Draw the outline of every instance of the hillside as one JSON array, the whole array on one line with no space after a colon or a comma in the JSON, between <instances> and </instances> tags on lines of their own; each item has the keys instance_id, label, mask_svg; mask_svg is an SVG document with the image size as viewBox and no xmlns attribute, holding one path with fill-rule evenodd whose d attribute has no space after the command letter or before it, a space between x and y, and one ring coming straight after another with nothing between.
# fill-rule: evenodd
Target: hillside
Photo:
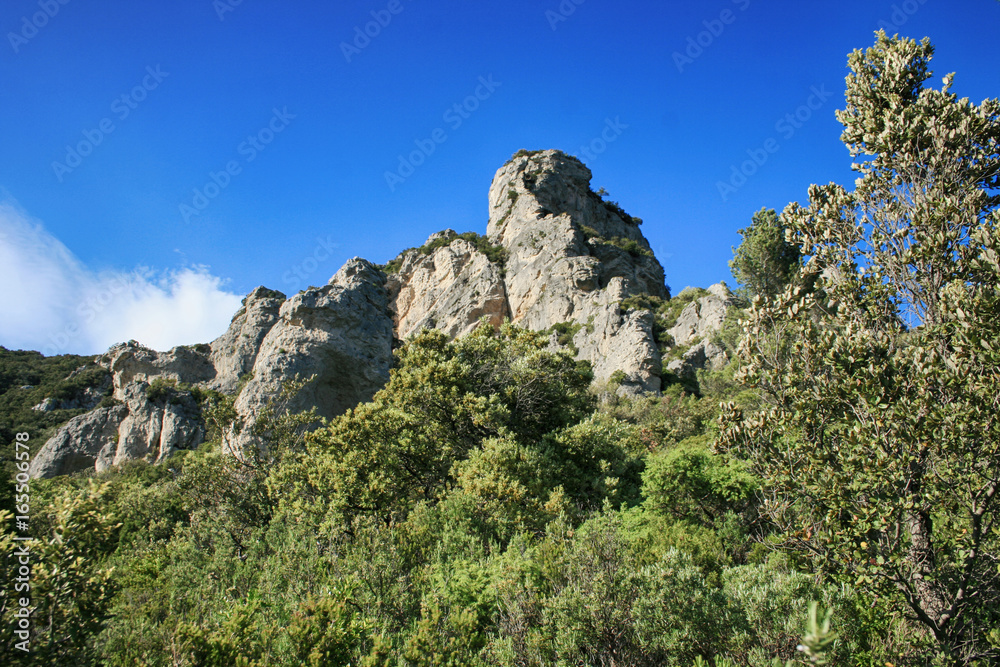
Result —
<instances>
[{"instance_id":1,"label":"hillside","mask_svg":"<svg viewBox=\"0 0 1000 667\"><path fill-rule=\"evenodd\" d=\"M975 103L927 85L932 45L878 32L873 46L849 56L842 138L855 161L853 190L836 183L810 186L807 201L755 212L731 261L737 292L722 283L672 294L636 218L591 188L588 167L560 151L518 151L492 179L486 235L445 229L381 266L355 257L326 283L289 296L260 286L247 295L226 332L214 341L157 352L130 340L93 359L0 350L3 415L15 516L0 505L0 546L5 552L0 631L10 664L132 666L630 666L790 667L794 665L985 666L1000 660L1000 100Z\"/></svg>"}]
</instances>

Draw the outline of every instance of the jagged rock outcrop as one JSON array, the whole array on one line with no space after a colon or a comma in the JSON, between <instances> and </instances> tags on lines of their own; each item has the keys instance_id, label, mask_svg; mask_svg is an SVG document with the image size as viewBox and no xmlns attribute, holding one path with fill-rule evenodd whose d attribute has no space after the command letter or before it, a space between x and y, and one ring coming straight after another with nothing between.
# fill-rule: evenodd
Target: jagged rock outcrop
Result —
<instances>
[{"instance_id":1,"label":"jagged rock outcrop","mask_svg":"<svg viewBox=\"0 0 1000 667\"><path fill-rule=\"evenodd\" d=\"M119 400L126 400L126 389L136 382L149 384L154 378L162 378L177 382L194 383L210 381L215 377L215 370L209 357L210 349L208 345L184 346L176 347L166 352L158 352L144 346L134 340L113 346L97 360L112 373L114 385L113 397Z\"/></svg>"},{"instance_id":2,"label":"jagged rock outcrop","mask_svg":"<svg viewBox=\"0 0 1000 667\"><path fill-rule=\"evenodd\" d=\"M117 465L127 460L144 459L154 462L161 461L179 449L192 449L204 440L205 431L199 406L189 392L177 391L168 387L157 396L148 390L150 385L143 381L137 381L126 386L119 395L128 412L118 427L118 437L116 446L110 456L99 458L95 469L99 471L110 465Z\"/></svg>"},{"instance_id":3,"label":"jagged rock outcrop","mask_svg":"<svg viewBox=\"0 0 1000 667\"><path fill-rule=\"evenodd\" d=\"M216 376L209 357L210 346L177 347L167 352L157 352L132 341L111 347L97 362L111 372L113 406L100 408L76 417L59 429L32 460L31 474L35 477L46 477L89 469L102 470L127 460L142 458L159 462L177 450L194 448L205 439L200 408L188 392L175 390L177 383L205 383ZM158 380L165 388L158 398L150 396L149 386Z\"/></svg>"},{"instance_id":4,"label":"jagged rock outcrop","mask_svg":"<svg viewBox=\"0 0 1000 667\"><path fill-rule=\"evenodd\" d=\"M109 407L99 408L75 417L57 431L35 455L31 461L29 473L32 478L47 478L88 469L95 469L99 461L107 462L113 460L118 438L118 428L129 411L124 405L116 405Z\"/></svg>"},{"instance_id":5,"label":"jagged rock outcrop","mask_svg":"<svg viewBox=\"0 0 1000 667\"><path fill-rule=\"evenodd\" d=\"M676 346L690 346L679 359L674 359L667 364L666 371L681 377L694 377L697 369L718 370L728 363L729 359L724 349L709 338L714 333L721 328L729 309L734 303L734 296L725 283L719 283L700 291L704 293L687 305L681 312L674 326L668 330ZM683 297L692 287L680 292L679 297Z\"/></svg>"},{"instance_id":6,"label":"jagged rock outcrop","mask_svg":"<svg viewBox=\"0 0 1000 667\"><path fill-rule=\"evenodd\" d=\"M618 305L622 298L642 293L668 299L663 270L638 227L638 221L590 190L591 171L578 160L557 150L532 153L521 152L497 172L489 192L490 217L487 229L488 238L508 250L505 281L508 305L514 322L529 329L545 329L564 322L584 327L573 337L580 357L593 363L597 380L607 380L616 369L625 372L624 390L657 392L660 388L660 354L653 336L651 319L640 313L621 314Z\"/></svg>"},{"instance_id":7,"label":"jagged rock outcrop","mask_svg":"<svg viewBox=\"0 0 1000 667\"><path fill-rule=\"evenodd\" d=\"M422 248L405 251L382 270L359 257L347 262L327 284L290 297L261 286L249 293L224 334L212 342L157 353L133 341L112 347L98 361L110 371L113 399L65 424L33 458L31 475L45 477L89 468L99 470L136 457L158 462L177 450L195 447L205 438L205 424L191 387L234 395L238 422L224 437L224 448L235 453L260 445L242 425L252 423L268 405L298 413L315 408L317 416L329 419L372 397L388 381L394 343L425 327L438 328L453 338L467 333L484 317L496 325L508 317L522 327L553 332L553 345L565 345L580 358L591 361L598 382L625 374L617 391L633 394L661 389L662 355L654 330L663 325L662 302L670 297L661 267L640 230L638 220L590 189L591 171L576 158L553 150L518 153L496 173L490 189L487 237L448 230L432 235ZM694 296L669 329L675 352L666 372L691 377L698 368L718 368L729 360L710 336L722 323L733 297L722 283ZM81 399L87 409L107 394L106 386ZM289 396L282 391L294 379L307 382ZM661 304L658 314L642 308ZM48 402L36 408L67 407Z\"/></svg>"},{"instance_id":8,"label":"jagged rock outcrop","mask_svg":"<svg viewBox=\"0 0 1000 667\"><path fill-rule=\"evenodd\" d=\"M496 324L507 316L520 326L537 330L570 330L577 357L591 361L597 381L608 380L617 370L626 373L620 389L628 393L660 390L661 355L654 336L652 315L645 311L621 311L621 300L643 293L662 299L669 298L662 269L638 227L641 222L590 189L591 171L577 159L559 151L519 152L495 174L489 193L490 216L486 234L490 243L502 250L503 263L495 261L449 229L431 236L422 248L406 251L389 265L394 270L387 283L398 337L403 338L424 327L435 327L454 337L469 332L483 315Z\"/></svg>"},{"instance_id":9,"label":"jagged rock outcrop","mask_svg":"<svg viewBox=\"0 0 1000 667\"><path fill-rule=\"evenodd\" d=\"M251 371L261 348L262 342L279 318L279 311L286 298L283 293L263 287L258 287L244 298L241 309L234 315L227 331L221 336L211 343L211 351L210 358L216 373L210 384L211 388L226 394L235 392L241 378Z\"/></svg>"},{"instance_id":10,"label":"jagged rock outcrop","mask_svg":"<svg viewBox=\"0 0 1000 667\"><path fill-rule=\"evenodd\" d=\"M425 254L419 250L406 251L397 259L400 263L399 269L388 277L387 286L397 337L404 339L423 328L438 328L453 338L466 334L474 328L482 317L487 317L492 324L499 325L509 316L502 270L472 244L449 229L432 235L426 242L425 247L439 240L450 242Z\"/></svg>"},{"instance_id":11,"label":"jagged rock outcrop","mask_svg":"<svg viewBox=\"0 0 1000 667\"><path fill-rule=\"evenodd\" d=\"M733 304L733 295L724 283L719 283L707 288L707 293L690 303L679 315L675 324L669 331L677 345L688 345L695 339L699 339L721 327L729 307ZM687 290L680 292L679 297L683 296Z\"/></svg>"},{"instance_id":12,"label":"jagged rock outcrop","mask_svg":"<svg viewBox=\"0 0 1000 667\"><path fill-rule=\"evenodd\" d=\"M370 398L389 380L394 332L384 274L368 261L356 257L343 266L325 287L306 290L292 297L282 304L277 321L263 340L252 370L252 377L240 393L235 405L238 415L248 423L265 407L278 399L285 384L297 377L302 380L313 378L292 396L273 406L297 412L316 407L318 416L330 418ZM246 428L227 436L225 445L228 451L243 452L256 443Z\"/></svg>"},{"instance_id":13,"label":"jagged rock outcrop","mask_svg":"<svg viewBox=\"0 0 1000 667\"><path fill-rule=\"evenodd\" d=\"M93 411L68 422L45 444L33 462L31 474L39 478L91 468L98 470L132 459L162 460L178 449L191 449L204 441L205 429L200 408L189 391L176 389L178 384L195 385L231 394L245 374L254 373L236 405L241 415L249 420L295 376L317 377L287 405L295 411L317 407L320 416L333 416L370 397L388 378L393 337L392 322L388 314L383 275L368 262L355 260L347 264L324 288L306 291L287 301L281 293L259 287L248 296L226 332L210 345L181 346L166 352L157 352L132 341L111 347L98 361L112 373L114 406ZM227 445L242 446L238 437Z\"/></svg>"},{"instance_id":14,"label":"jagged rock outcrop","mask_svg":"<svg viewBox=\"0 0 1000 667\"><path fill-rule=\"evenodd\" d=\"M653 329L654 319L651 312L644 310L634 310L623 313L618 305L627 295L622 277L612 279L607 288L597 293L593 302L586 304L587 320L574 334L572 341L580 358L591 360L595 378L599 381L607 380L619 370L625 373L625 378L620 384L620 389L631 394L660 390L661 356L655 341Z\"/></svg>"}]
</instances>

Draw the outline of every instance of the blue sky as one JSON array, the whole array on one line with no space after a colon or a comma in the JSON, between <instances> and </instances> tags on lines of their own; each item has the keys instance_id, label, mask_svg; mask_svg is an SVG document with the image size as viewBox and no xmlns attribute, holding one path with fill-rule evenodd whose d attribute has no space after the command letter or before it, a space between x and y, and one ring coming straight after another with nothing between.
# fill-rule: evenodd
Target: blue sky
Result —
<instances>
[{"instance_id":1,"label":"blue sky","mask_svg":"<svg viewBox=\"0 0 1000 667\"><path fill-rule=\"evenodd\" d=\"M842 107L847 53L870 45L880 24L912 38L930 37L936 48L934 86L946 72L957 72L954 91L975 101L1000 95L1000 4L992 0L857 1L815 3L726 0L664 3L594 0L513 0L495 3L432 3L425 0L342 1L186 0L155 4L110 0L6 0L0 11L0 311L0 346L95 354L117 340L134 338L158 348L209 340L223 331L243 295L260 284L289 293L324 282L353 255L383 262L442 228L486 232L488 187L495 172L516 149L558 148L583 158L612 199L638 217L673 289L728 280L731 249L755 210L804 199L809 183L854 180L833 111ZM731 180L733 168L757 156L750 178ZM399 164L423 145L412 173Z\"/></svg>"}]
</instances>

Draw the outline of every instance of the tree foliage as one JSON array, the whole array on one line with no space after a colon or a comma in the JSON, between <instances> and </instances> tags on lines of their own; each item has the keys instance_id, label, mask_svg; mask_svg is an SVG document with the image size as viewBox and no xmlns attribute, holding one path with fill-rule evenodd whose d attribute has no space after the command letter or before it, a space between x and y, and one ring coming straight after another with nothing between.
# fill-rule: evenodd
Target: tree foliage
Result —
<instances>
[{"instance_id":1,"label":"tree foliage","mask_svg":"<svg viewBox=\"0 0 1000 667\"><path fill-rule=\"evenodd\" d=\"M739 246L734 249L734 257L729 263L733 276L741 286L740 290L745 298L750 299L755 296L772 297L780 293L798 277L801 259L799 246L786 240L786 226L773 209L762 208L753 215L750 227L738 230L743 239Z\"/></svg>"},{"instance_id":2,"label":"tree foliage","mask_svg":"<svg viewBox=\"0 0 1000 667\"><path fill-rule=\"evenodd\" d=\"M386 520L403 517L419 501L438 501L451 486L464 477L463 487L488 503L488 496L505 490L517 494L519 485L535 486L546 479L544 453L538 447L550 434L578 422L593 409L592 399L586 390L593 375L564 352L548 352L545 336L507 325L498 330L485 323L468 336L453 343L440 331L424 330L402 348L388 385L370 402L359 406L308 437L305 451L286 464L276 477L276 484L295 489L294 501L300 508L325 513L331 525L349 525L351 518L363 514L377 515ZM482 457L490 457L499 476L493 479L494 490L487 489L487 475L472 483L468 473Z\"/></svg>"},{"instance_id":3,"label":"tree foliage","mask_svg":"<svg viewBox=\"0 0 1000 667\"><path fill-rule=\"evenodd\" d=\"M879 35L873 47L850 55L845 110L837 112L860 177L853 192L835 184L810 187L808 206L790 204L779 218L808 260L800 276L818 278L815 293L791 286L773 303L757 302L750 311L741 348L744 381L761 390L771 405L761 412L745 414L733 406L724 417L722 446L748 457L768 488L765 507L786 533L789 544L845 580L894 603L927 630L946 659L965 662L999 655L986 633L1000 621L1000 545L996 494L1000 480L1000 266L997 234L1000 175L1000 103L992 98L975 105L950 92L951 74L940 90L924 87L933 50L929 43Z\"/></svg>"}]
</instances>

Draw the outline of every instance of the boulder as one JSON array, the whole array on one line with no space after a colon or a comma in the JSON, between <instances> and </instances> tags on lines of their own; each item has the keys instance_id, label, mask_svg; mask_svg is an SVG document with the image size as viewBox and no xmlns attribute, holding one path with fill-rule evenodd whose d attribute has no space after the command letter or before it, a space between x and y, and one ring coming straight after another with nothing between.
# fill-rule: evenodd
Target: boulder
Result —
<instances>
[{"instance_id":1,"label":"boulder","mask_svg":"<svg viewBox=\"0 0 1000 667\"><path fill-rule=\"evenodd\" d=\"M252 376L237 398L235 408L243 423L251 423L266 406L298 412L315 408L318 417L331 418L370 398L388 382L394 336L385 275L367 260L356 258L347 262L325 287L307 289L282 303L277 321L263 340L252 370ZM225 445L228 452L245 453L251 447L259 445L244 427L227 435ZM309 381L290 396L283 396L283 390L288 382L296 379Z\"/></svg>"}]
</instances>

